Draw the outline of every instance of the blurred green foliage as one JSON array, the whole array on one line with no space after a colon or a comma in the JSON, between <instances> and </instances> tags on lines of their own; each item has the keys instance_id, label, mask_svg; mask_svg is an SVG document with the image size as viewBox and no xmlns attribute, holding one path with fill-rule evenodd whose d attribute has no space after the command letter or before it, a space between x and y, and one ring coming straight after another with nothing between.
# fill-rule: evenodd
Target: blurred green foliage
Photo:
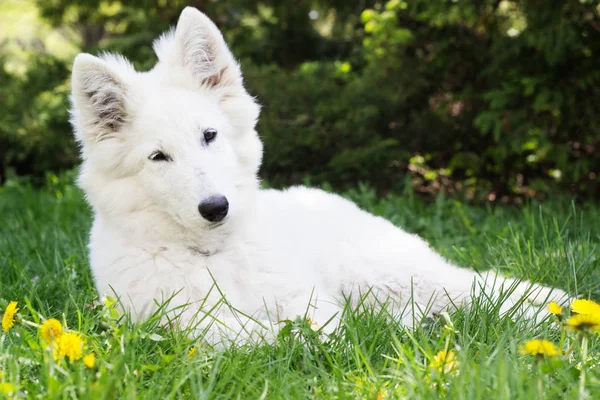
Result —
<instances>
[{"instance_id":1,"label":"blurred green foliage","mask_svg":"<svg viewBox=\"0 0 600 400\"><path fill-rule=\"evenodd\" d=\"M20 23L16 16L9 28L0 29L0 176L11 170L21 174L43 175L44 171L68 168L75 164L77 151L68 124L68 79L71 60L76 51L96 52L108 50L125 54L141 70L150 68L155 61L150 42L161 32L175 24L182 7L192 4L207 13L222 29L236 57L241 60L248 87L264 106L258 129L266 145L262 176L275 186L309 181L314 184L328 182L335 187L355 186L358 181L367 181L379 190L394 190L409 183L422 192L455 192L490 199L544 196L559 187L584 197L600 197L600 30L600 2L596 0L569 0L545 3L539 0L388 0L297 0L290 2L275 0L116 1L96 0L4 0L0 7L2 15L35 15L37 37L31 33L31 23Z\"/></svg>"}]
</instances>

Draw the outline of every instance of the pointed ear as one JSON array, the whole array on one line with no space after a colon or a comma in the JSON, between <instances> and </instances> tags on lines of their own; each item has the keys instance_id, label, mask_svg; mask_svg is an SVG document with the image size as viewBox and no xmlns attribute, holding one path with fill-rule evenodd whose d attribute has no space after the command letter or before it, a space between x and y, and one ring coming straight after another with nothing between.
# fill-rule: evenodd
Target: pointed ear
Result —
<instances>
[{"instance_id":1,"label":"pointed ear","mask_svg":"<svg viewBox=\"0 0 600 400\"><path fill-rule=\"evenodd\" d=\"M164 76L171 76L176 85L183 85L191 89L212 89L219 95L221 106L230 117L230 121L239 133L253 132L260 112L260 107L244 88L240 68L227 46L221 33L214 23L203 13L192 7L186 7L182 12L175 30L164 34L154 42L154 49L159 59L158 67L165 71Z\"/></svg>"},{"instance_id":2,"label":"pointed ear","mask_svg":"<svg viewBox=\"0 0 600 400\"><path fill-rule=\"evenodd\" d=\"M173 37L165 36L158 40L154 46L157 53L162 62L164 52L168 54L169 62L174 63L190 72L195 82L202 87L214 89L225 89L233 87L242 87L242 80L239 67L228 48L221 33L214 23L203 13L192 7L186 7L181 14ZM172 50L165 52L164 48L168 47L169 38L174 40L174 46Z\"/></svg>"},{"instance_id":3,"label":"pointed ear","mask_svg":"<svg viewBox=\"0 0 600 400\"><path fill-rule=\"evenodd\" d=\"M127 106L128 88L124 81L113 64L120 64L122 68L132 68L126 60L110 55L104 56L105 59L98 58L89 54L81 53L75 59L72 71L72 101L73 105L72 116L76 130L76 134L80 140L98 142L114 136L128 121Z\"/></svg>"}]
</instances>

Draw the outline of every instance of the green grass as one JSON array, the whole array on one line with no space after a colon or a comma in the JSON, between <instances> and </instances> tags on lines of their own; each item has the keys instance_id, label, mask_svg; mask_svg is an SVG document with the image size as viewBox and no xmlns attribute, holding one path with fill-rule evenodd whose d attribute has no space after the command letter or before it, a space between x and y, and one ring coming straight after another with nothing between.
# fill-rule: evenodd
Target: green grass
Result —
<instances>
[{"instance_id":1,"label":"green grass","mask_svg":"<svg viewBox=\"0 0 600 400\"><path fill-rule=\"evenodd\" d=\"M528 339L545 338L560 343L562 330L550 321L540 324L498 316L489 305L476 305L471 311L459 310L450 314L453 331L442 318L410 331L403 329L389 314L363 307L348 311L342 327L328 340L314 333L303 320L297 320L275 345L242 346L218 353L176 331L164 329L154 319L144 324L116 323L98 304L85 252L91 213L78 190L65 179L50 178L45 188L37 190L24 183L10 182L0 189L0 309L13 299L19 302L21 317L31 321L53 317L65 322L69 328L83 332L89 349L98 355L95 369L88 369L80 362L55 364L50 354L42 348L36 329L21 324L0 336L0 396L7 383L17 387L16 398L195 398L283 399L298 398L374 399L386 387L388 398L537 399L539 379L546 398L578 398L579 350L576 346L571 359L536 364L531 357L519 354L519 346ZM425 237L439 252L461 266L480 270L496 267L504 273L560 287L588 298L600 298L600 209L594 205L580 206L563 199L518 208L497 206L476 207L441 197L429 204L408 194L381 199L365 188L346 193L361 206ZM428 366L431 357L447 345L455 351L459 359L458 375L437 376ZM591 343L586 385L590 398L600 398L599 342L594 338ZM188 357L188 350L196 345L197 353Z\"/></svg>"}]
</instances>

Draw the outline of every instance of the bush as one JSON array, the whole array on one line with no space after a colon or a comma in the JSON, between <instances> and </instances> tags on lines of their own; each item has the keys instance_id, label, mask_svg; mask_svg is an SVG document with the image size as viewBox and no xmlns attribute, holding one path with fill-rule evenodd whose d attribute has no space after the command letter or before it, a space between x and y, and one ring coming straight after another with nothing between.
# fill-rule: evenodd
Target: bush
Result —
<instances>
[{"instance_id":1,"label":"bush","mask_svg":"<svg viewBox=\"0 0 600 400\"><path fill-rule=\"evenodd\" d=\"M537 1L455 3L420 1L407 2L391 0L377 10L366 10L362 15L366 34L363 45L365 63L355 72L342 73L342 68L351 69L347 64L304 64L292 72L271 70L252 77L249 82L267 105L259 127L267 146L264 174L286 184L299 181L302 175L310 175L315 182L327 181L337 185L354 185L357 180L367 180L380 189L395 188L408 168L420 190L484 189L488 197L545 195L557 185L583 195L598 195L600 162L597 149L600 144L600 127L595 117L600 113L600 77L598 59L592 56L600 47L597 12L577 1L567 2L559 7L540 8Z\"/></svg>"},{"instance_id":2,"label":"bush","mask_svg":"<svg viewBox=\"0 0 600 400\"><path fill-rule=\"evenodd\" d=\"M68 108L68 98L70 90L67 79L69 72L64 63L45 53L32 58L26 72L23 76L8 73L4 68L0 66L0 105L3 111L0 115L0 182L5 179L7 170L11 169L19 175L30 175L41 177L48 171L71 168L77 160L77 151L69 123Z\"/></svg>"},{"instance_id":3,"label":"bush","mask_svg":"<svg viewBox=\"0 0 600 400\"><path fill-rule=\"evenodd\" d=\"M399 139L382 135L386 130L381 124L386 122L386 97L389 93L372 89L373 80L355 74L348 70L349 65L344 63L307 63L292 71L286 71L274 66L245 68L246 78L252 93L256 93L263 107L258 129L266 147L262 173L273 185L285 185L305 182L308 176L315 183L329 182L337 187L355 183L359 180L367 180L380 187L389 186L390 180L401 178L403 170L394 166L394 160L408 157L409 153L402 149Z\"/></svg>"},{"instance_id":4,"label":"bush","mask_svg":"<svg viewBox=\"0 0 600 400\"><path fill-rule=\"evenodd\" d=\"M406 104L401 100L396 106L398 118L407 125L401 129L410 131L424 120L435 120L442 123L414 132L427 140L441 138L441 143L422 142L418 152L427 156L425 180L436 181L436 170L467 184L483 186L500 194L526 194L547 193L556 183L581 194L598 195L600 162L597 152L600 141L600 128L595 117L600 113L600 78L598 58L593 56L600 48L600 32L597 7L578 1L568 1L556 6L540 7L536 0L465 2L442 2L389 0L381 11L367 10L362 15L368 35L364 43L371 66L377 65L384 81L401 83L395 88L415 93Z\"/></svg>"}]
</instances>

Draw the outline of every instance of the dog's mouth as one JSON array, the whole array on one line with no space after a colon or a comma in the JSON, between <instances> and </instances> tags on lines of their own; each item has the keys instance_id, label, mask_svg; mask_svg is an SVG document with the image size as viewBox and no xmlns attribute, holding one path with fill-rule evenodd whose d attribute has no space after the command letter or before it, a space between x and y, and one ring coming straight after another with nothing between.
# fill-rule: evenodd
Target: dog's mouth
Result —
<instances>
[{"instance_id":1,"label":"dog's mouth","mask_svg":"<svg viewBox=\"0 0 600 400\"><path fill-rule=\"evenodd\" d=\"M227 217L220 221L213 222L209 222L202 218L200 218L200 227L197 220L192 222L183 218L179 215L174 213L175 214L169 214L177 224L186 230L197 230L198 228L203 229L213 230L218 228L224 225L231 219Z\"/></svg>"},{"instance_id":2,"label":"dog's mouth","mask_svg":"<svg viewBox=\"0 0 600 400\"><path fill-rule=\"evenodd\" d=\"M211 230L215 229L223 225L227 222L227 219L224 219L224 220L216 222L213 222L208 225L208 228Z\"/></svg>"}]
</instances>

